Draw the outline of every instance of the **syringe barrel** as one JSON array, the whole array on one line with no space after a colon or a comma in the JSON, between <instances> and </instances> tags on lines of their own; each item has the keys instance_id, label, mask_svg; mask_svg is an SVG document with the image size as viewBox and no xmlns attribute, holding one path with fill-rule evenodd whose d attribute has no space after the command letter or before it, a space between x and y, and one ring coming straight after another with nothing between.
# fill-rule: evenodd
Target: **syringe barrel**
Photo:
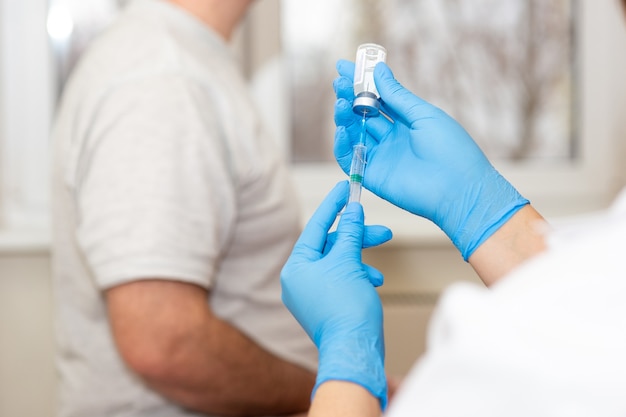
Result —
<instances>
[{"instance_id":1,"label":"syringe barrel","mask_svg":"<svg viewBox=\"0 0 626 417\"><path fill-rule=\"evenodd\" d=\"M360 200L362 185L366 162L366 155L367 149L365 145L361 144L358 144L353 147L353 153L350 174L350 189L349 202L359 202Z\"/></svg>"},{"instance_id":2,"label":"syringe barrel","mask_svg":"<svg viewBox=\"0 0 626 417\"><path fill-rule=\"evenodd\" d=\"M377 44L371 43L367 43L359 46L357 50L355 63L354 82L353 86L354 88L355 99L353 103L353 110L359 114L365 114L369 116L378 116L380 103L379 104L380 95L376 87L373 74L375 66L379 62L385 62L387 53L385 48Z\"/></svg>"}]
</instances>

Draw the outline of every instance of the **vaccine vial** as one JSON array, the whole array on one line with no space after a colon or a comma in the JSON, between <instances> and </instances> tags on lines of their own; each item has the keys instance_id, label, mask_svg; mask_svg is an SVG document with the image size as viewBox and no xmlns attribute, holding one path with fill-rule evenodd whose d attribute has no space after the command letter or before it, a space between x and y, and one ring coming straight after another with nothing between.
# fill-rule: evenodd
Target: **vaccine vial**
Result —
<instances>
[{"instance_id":1,"label":"vaccine vial","mask_svg":"<svg viewBox=\"0 0 626 417\"><path fill-rule=\"evenodd\" d=\"M354 78L354 90L355 98L353 104L353 112L367 117L376 116L379 114L380 101L379 103L380 96L374 82L374 68L378 62L385 62L387 53L385 48L377 44L371 43L361 44L357 49Z\"/></svg>"}]
</instances>

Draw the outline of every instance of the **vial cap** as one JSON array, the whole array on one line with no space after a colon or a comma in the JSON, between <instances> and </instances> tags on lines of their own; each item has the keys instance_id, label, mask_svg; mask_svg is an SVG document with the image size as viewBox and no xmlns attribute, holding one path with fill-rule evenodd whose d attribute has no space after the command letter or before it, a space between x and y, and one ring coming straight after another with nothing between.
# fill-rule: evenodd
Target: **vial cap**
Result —
<instances>
[{"instance_id":1,"label":"vial cap","mask_svg":"<svg viewBox=\"0 0 626 417\"><path fill-rule=\"evenodd\" d=\"M367 92L360 93L354 100L352 108L354 112L360 115L364 115L368 117L378 116L379 112L380 104L378 97L371 93Z\"/></svg>"}]
</instances>

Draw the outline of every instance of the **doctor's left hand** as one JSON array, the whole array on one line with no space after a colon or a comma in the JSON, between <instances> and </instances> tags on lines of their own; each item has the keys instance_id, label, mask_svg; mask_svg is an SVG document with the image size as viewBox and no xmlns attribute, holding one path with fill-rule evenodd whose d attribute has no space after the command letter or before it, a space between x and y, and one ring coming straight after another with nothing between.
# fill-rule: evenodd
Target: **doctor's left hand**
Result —
<instances>
[{"instance_id":1,"label":"doctor's left hand","mask_svg":"<svg viewBox=\"0 0 626 417\"><path fill-rule=\"evenodd\" d=\"M391 231L383 226L364 226L363 207L358 203L352 203L347 206L341 216L335 233L328 233L337 215L345 205L348 197L348 182L342 182L331 191L309 221L281 273L282 295L283 301L319 349L319 366L315 390L325 381L338 380L354 382L364 387L380 400L382 409L386 406L387 396L386 376L384 370L384 350L382 305L374 286L382 285L383 277L379 271L362 263L361 252L363 247L380 245L391 238Z\"/></svg>"}]
</instances>

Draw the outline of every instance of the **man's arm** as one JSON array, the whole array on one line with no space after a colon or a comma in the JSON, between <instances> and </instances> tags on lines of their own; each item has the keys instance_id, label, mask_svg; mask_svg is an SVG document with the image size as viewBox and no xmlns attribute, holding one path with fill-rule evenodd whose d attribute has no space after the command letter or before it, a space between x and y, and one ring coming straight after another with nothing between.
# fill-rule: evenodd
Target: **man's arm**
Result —
<instances>
[{"instance_id":1,"label":"man's arm","mask_svg":"<svg viewBox=\"0 0 626 417\"><path fill-rule=\"evenodd\" d=\"M527 205L520 210L481 245L475 251L469 258L468 261L486 285L489 286L493 284L517 266L531 257L545 250L545 243L544 236L541 230L541 225L545 222L542 216L530 205Z\"/></svg>"},{"instance_id":2,"label":"man's arm","mask_svg":"<svg viewBox=\"0 0 626 417\"><path fill-rule=\"evenodd\" d=\"M184 407L206 413L225 415L258 415L295 413L307 409L315 378L314 374L298 366L280 359L266 351L237 329L214 315L207 303L207 291L197 285L167 280L142 280L114 287L106 292L106 296L113 335L119 351L128 366L156 391Z\"/></svg>"}]
</instances>

